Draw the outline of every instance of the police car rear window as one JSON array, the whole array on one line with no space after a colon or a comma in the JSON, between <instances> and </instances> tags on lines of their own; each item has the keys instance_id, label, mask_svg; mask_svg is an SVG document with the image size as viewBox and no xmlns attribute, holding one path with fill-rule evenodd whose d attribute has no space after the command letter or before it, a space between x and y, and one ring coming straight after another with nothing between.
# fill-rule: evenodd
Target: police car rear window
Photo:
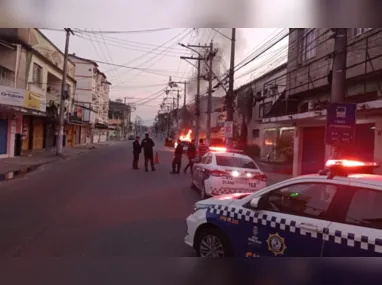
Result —
<instances>
[{"instance_id":1,"label":"police car rear window","mask_svg":"<svg viewBox=\"0 0 382 285\"><path fill-rule=\"evenodd\" d=\"M232 167L243 168L254 169L258 169L258 168L255 163L251 160L247 158L243 157L225 156L220 155L216 155L216 162L218 166Z\"/></svg>"}]
</instances>

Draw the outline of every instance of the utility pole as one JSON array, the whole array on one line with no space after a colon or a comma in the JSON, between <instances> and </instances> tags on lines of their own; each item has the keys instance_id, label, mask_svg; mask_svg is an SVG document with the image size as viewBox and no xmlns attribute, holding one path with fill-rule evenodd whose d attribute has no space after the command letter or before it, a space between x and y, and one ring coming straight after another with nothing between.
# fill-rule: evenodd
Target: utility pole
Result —
<instances>
[{"instance_id":1,"label":"utility pole","mask_svg":"<svg viewBox=\"0 0 382 285\"><path fill-rule=\"evenodd\" d=\"M209 84L208 94L207 107L207 124L206 137L206 141L207 145L210 145L211 139L211 125L212 105L212 88L213 68L213 55L214 57L213 50L213 43L211 40L210 44L209 55L209 72L208 76Z\"/></svg>"},{"instance_id":2,"label":"utility pole","mask_svg":"<svg viewBox=\"0 0 382 285\"><path fill-rule=\"evenodd\" d=\"M196 115L195 126L195 146L197 150L199 142L199 137L200 119L200 58L198 58L197 69L197 92L195 100L195 106Z\"/></svg>"},{"instance_id":3,"label":"utility pole","mask_svg":"<svg viewBox=\"0 0 382 285\"><path fill-rule=\"evenodd\" d=\"M195 123L195 132L194 136L195 140L195 146L197 149L199 140L200 122L200 80L201 76L200 73L201 65L201 61L206 61L205 57L201 55L202 54L193 48L201 49L200 48L210 51L210 55L212 55L213 50L212 51L211 47L213 48L212 41L210 45L190 45L178 44L181 46L191 50L199 55L197 56L199 57L186 57L182 56L181 59L183 59L190 63L188 60L197 60L198 62L196 67L197 69L197 93L195 97L195 104L196 108L195 113L196 118ZM210 71L210 74L213 74L213 71L211 70L211 66L209 67ZM211 105L211 110L212 108L212 103ZM196 65L191 64L194 66ZM212 77L211 80L212 82ZM212 88L212 83L211 86Z\"/></svg>"},{"instance_id":4,"label":"utility pole","mask_svg":"<svg viewBox=\"0 0 382 285\"><path fill-rule=\"evenodd\" d=\"M347 28L336 28L335 31L334 55L332 73L331 99L331 103L343 103L345 97L346 89L346 70L347 48L346 50L347 44Z\"/></svg>"},{"instance_id":5,"label":"utility pole","mask_svg":"<svg viewBox=\"0 0 382 285\"><path fill-rule=\"evenodd\" d=\"M177 87L178 87L178 84L183 84L184 86L184 102L183 107L187 106L186 105L186 98L187 88L187 84L190 84L186 81L182 82L181 81L175 82L177 81L172 81L172 79L170 75L168 85L170 88Z\"/></svg>"},{"instance_id":6,"label":"utility pole","mask_svg":"<svg viewBox=\"0 0 382 285\"><path fill-rule=\"evenodd\" d=\"M177 126L179 129L179 119L180 115L179 108L179 101L180 99L179 90L177 90L177 105L176 120Z\"/></svg>"},{"instance_id":7,"label":"utility pole","mask_svg":"<svg viewBox=\"0 0 382 285\"><path fill-rule=\"evenodd\" d=\"M346 93L346 81L347 41L347 28L335 28L334 31L334 40L335 38L334 47L334 54L332 70L331 87L331 103L343 103ZM338 146L330 146L326 149L330 151L328 157L334 159L339 158L344 147Z\"/></svg>"},{"instance_id":8,"label":"utility pole","mask_svg":"<svg viewBox=\"0 0 382 285\"><path fill-rule=\"evenodd\" d=\"M233 122L234 116L234 105L233 107L234 99L234 95L233 91L234 83L234 75L235 55L235 50L236 32L236 28L232 28L231 47L230 67L229 74L229 86L227 96L227 120L225 121L232 122ZM232 138L226 138L226 144L229 148L231 146Z\"/></svg>"},{"instance_id":9,"label":"utility pole","mask_svg":"<svg viewBox=\"0 0 382 285\"><path fill-rule=\"evenodd\" d=\"M65 103L67 91L66 89L67 69L69 46L70 34L74 35L73 31L69 28L65 28L66 34L65 52L64 57L63 69L63 73L61 89L60 103L59 124L56 154L61 156L63 149L63 143L64 123Z\"/></svg>"}]
</instances>

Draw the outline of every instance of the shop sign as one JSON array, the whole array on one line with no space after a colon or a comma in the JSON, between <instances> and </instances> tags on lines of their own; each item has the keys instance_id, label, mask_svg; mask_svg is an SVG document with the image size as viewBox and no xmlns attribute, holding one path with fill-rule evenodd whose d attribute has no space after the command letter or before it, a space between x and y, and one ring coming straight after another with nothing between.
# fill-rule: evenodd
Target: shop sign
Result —
<instances>
[{"instance_id":1,"label":"shop sign","mask_svg":"<svg viewBox=\"0 0 382 285\"><path fill-rule=\"evenodd\" d=\"M24 89L18 89L10 87L4 86L0 86L0 104L14 106L20 107L24 107L26 94L26 90Z\"/></svg>"},{"instance_id":2,"label":"shop sign","mask_svg":"<svg viewBox=\"0 0 382 285\"><path fill-rule=\"evenodd\" d=\"M4 86L0 86L0 104L19 107L23 107L28 109L32 109L37 111L46 112L46 100L45 96L22 89L15 88Z\"/></svg>"}]
</instances>

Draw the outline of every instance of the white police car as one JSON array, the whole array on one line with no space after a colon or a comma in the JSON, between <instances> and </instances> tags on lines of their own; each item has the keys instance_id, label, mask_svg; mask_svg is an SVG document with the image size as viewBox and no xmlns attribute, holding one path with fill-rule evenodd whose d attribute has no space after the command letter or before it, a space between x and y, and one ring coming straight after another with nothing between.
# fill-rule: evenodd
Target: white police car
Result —
<instances>
[{"instance_id":1,"label":"white police car","mask_svg":"<svg viewBox=\"0 0 382 285\"><path fill-rule=\"evenodd\" d=\"M188 234L185 238L185 243L194 248L200 257L223 257L227 256L250 257L273 256L300 257L363 257L382 256L382 175L364 174L371 173L370 168L375 167L375 163L342 160L338 161L327 161L328 171L317 175L306 175L293 178L268 187L252 194L244 193L220 196L197 202L193 213L187 219Z\"/></svg>"},{"instance_id":2,"label":"white police car","mask_svg":"<svg viewBox=\"0 0 382 285\"><path fill-rule=\"evenodd\" d=\"M249 156L232 151L227 151L227 149L223 147L209 147L210 151L201 158L201 160L194 164L191 179L192 188L197 188L201 194L201 199L205 199L206 197L215 196L223 194L242 193L255 192L267 186L266 181L266 177L254 161Z\"/></svg>"}]
</instances>

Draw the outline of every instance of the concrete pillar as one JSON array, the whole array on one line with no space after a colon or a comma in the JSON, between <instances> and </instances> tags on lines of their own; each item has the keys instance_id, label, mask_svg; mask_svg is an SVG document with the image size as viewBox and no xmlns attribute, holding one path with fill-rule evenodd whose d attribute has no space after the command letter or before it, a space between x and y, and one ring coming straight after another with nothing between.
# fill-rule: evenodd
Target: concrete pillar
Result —
<instances>
[{"instance_id":1,"label":"concrete pillar","mask_svg":"<svg viewBox=\"0 0 382 285\"><path fill-rule=\"evenodd\" d=\"M379 119L375 121L375 129L374 148L374 161L379 162L381 165L382 163L382 119ZM381 167L375 170L375 173L381 175L382 175L382 164Z\"/></svg>"},{"instance_id":2,"label":"concrete pillar","mask_svg":"<svg viewBox=\"0 0 382 285\"><path fill-rule=\"evenodd\" d=\"M302 158L303 140L303 127L296 127L295 132L294 138L293 155L293 176L296 176L301 175Z\"/></svg>"}]
</instances>

